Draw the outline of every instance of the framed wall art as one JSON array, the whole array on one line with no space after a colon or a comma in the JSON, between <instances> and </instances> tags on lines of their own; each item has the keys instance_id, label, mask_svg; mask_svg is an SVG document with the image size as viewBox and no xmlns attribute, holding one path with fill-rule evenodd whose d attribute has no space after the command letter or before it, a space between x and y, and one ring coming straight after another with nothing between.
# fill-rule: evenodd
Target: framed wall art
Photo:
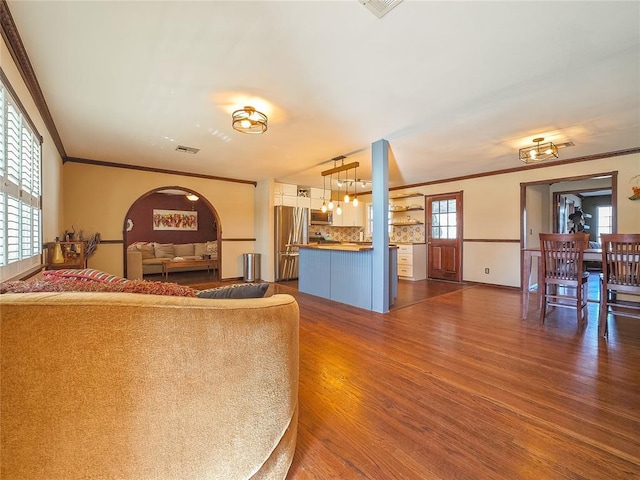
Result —
<instances>
[{"instance_id":1,"label":"framed wall art","mask_svg":"<svg viewBox=\"0 0 640 480\"><path fill-rule=\"evenodd\" d=\"M153 212L153 230L171 230L194 231L198 231L197 211L164 210L154 209Z\"/></svg>"}]
</instances>

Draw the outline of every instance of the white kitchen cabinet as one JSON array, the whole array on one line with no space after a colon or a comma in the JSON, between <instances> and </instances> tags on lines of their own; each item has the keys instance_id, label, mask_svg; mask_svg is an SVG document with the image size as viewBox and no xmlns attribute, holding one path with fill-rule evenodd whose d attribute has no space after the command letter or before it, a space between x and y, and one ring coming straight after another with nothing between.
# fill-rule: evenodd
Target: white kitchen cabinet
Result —
<instances>
[{"instance_id":1,"label":"white kitchen cabinet","mask_svg":"<svg viewBox=\"0 0 640 480\"><path fill-rule=\"evenodd\" d=\"M275 182L274 185L274 205L278 206L279 205L296 207L311 208L311 198L298 195L298 188L296 185L279 183Z\"/></svg>"},{"instance_id":2,"label":"white kitchen cabinet","mask_svg":"<svg viewBox=\"0 0 640 480\"><path fill-rule=\"evenodd\" d=\"M413 281L426 279L427 268L426 259L426 244L399 244L397 257L398 271L399 278Z\"/></svg>"},{"instance_id":3,"label":"white kitchen cabinet","mask_svg":"<svg viewBox=\"0 0 640 480\"><path fill-rule=\"evenodd\" d=\"M312 188L314 187L310 188L310 197L313 199L318 199L322 200L324 195L324 190L319 188ZM329 193L327 190L327 197Z\"/></svg>"},{"instance_id":4,"label":"white kitchen cabinet","mask_svg":"<svg viewBox=\"0 0 640 480\"><path fill-rule=\"evenodd\" d=\"M342 215L337 215L334 209L333 218L333 226L349 226L362 227L364 224L364 207L361 203L355 208L352 203L345 204L341 202L342 210Z\"/></svg>"},{"instance_id":5,"label":"white kitchen cabinet","mask_svg":"<svg viewBox=\"0 0 640 480\"><path fill-rule=\"evenodd\" d=\"M312 209L319 210L322 208L323 203L328 205L329 199L330 191L312 187L311 189L310 187L311 207Z\"/></svg>"},{"instance_id":6,"label":"white kitchen cabinet","mask_svg":"<svg viewBox=\"0 0 640 480\"><path fill-rule=\"evenodd\" d=\"M274 205L278 206L279 205L296 207L297 205L297 196L281 195L276 194L274 197Z\"/></svg>"},{"instance_id":7,"label":"white kitchen cabinet","mask_svg":"<svg viewBox=\"0 0 640 480\"><path fill-rule=\"evenodd\" d=\"M311 208L315 210L321 210L323 202L323 200L319 198L312 198L310 199L311 203Z\"/></svg>"},{"instance_id":8,"label":"white kitchen cabinet","mask_svg":"<svg viewBox=\"0 0 640 480\"><path fill-rule=\"evenodd\" d=\"M275 182L274 185L274 194L278 195L297 197L297 185L287 184Z\"/></svg>"},{"instance_id":9,"label":"white kitchen cabinet","mask_svg":"<svg viewBox=\"0 0 640 480\"><path fill-rule=\"evenodd\" d=\"M308 197L302 197L298 196L297 198L296 196L296 205L294 206L305 208L311 208L311 205L312 199Z\"/></svg>"}]
</instances>

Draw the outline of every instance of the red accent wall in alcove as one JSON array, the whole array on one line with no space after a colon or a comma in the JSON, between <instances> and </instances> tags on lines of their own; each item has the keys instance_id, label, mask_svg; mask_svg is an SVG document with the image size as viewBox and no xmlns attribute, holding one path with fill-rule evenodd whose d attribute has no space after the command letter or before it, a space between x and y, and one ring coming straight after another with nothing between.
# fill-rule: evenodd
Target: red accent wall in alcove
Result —
<instances>
[{"instance_id":1,"label":"red accent wall in alcove","mask_svg":"<svg viewBox=\"0 0 640 480\"><path fill-rule=\"evenodd\" d=\"M130 212L129 218L133 223L133 229L127 233L127 245L137 242L182 243L192 243L216 240L217 225L213 213L204 202L200 200L193 202L189 201L184 195L173 195L154 193L137 201ZM197 211L198 219L198 231L153 230L153 209L191 211Z\"/></svg>"}]
</instances>

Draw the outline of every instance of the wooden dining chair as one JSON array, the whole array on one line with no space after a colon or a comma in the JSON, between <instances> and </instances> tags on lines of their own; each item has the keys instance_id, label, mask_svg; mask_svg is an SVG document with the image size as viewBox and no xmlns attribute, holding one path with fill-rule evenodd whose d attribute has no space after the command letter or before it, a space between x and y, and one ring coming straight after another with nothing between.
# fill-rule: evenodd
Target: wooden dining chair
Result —
<instances>
[{"instance_id":1,"label":"wooden dining chair","mask_svg":"<svg viewBox=\"0 0 640 480\"><path fill-rule=\"evenodd\" d=\"M606 234L601 236L602 242L602 273L600 277L600 291L599 332L601 336L606 336L608 332L608 315L620 315L640 319L640 234ZM617 294L623 294L626 298L620 299ZM639 296L636 301L634 296Z\"/></svg>"},{"instance_id":2,"label":"wooden dining chair","mask_svg":"<svg viewBox=\"0 0 640 480\"><path fill-rule=\"evenodd\" d=\"M579 330L586 325L588 317L587 298L587 285L589 273L584 270L583 258L585 246L585 237L583 233L565 234L540 233L541 261L541 269L540 278L542 303L540 315L540 322L544 323L548 306L575 308L577 313L576 317Z\"/></svg>"}]
</instances>

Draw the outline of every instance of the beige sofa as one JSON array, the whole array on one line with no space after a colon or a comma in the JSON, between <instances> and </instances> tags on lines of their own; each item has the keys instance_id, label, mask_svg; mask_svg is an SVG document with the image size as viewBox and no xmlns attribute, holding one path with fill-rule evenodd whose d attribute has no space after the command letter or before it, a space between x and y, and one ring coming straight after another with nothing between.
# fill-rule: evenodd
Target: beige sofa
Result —
<instances>
[{"instance_id":1,"label":"beige sofa","mask_svg":"<svg viewBox=\"0 0 640 480\"><path fill-rule=\"evenodd\" d=\"M202 259L204 255L210 255L212 259L217 259L217 241L207 241L209 242L176 244L172 243L163 244L155 242L138 242L127 247L127 270L126 277L133 280L138 279L142 279L144 275L163 273L162 263L176 259L193 260ZM203 270L209 268L205 265L177 268L171 271L184 271Z\"/></svg>"},{"instance_id":2,"label":"beige sofa","mask_svg":"<svg viewBox=\"0 0 640 480\"><path fill-rule=\"evenodd\" d=\"M298 305L290 295L244 300L225 300L119 293L7 293L0 296L2 404L0 421L1 441L0 477L4 480L147 479L284 479L291 463L296 443L298 367Z\"/></svg>"}]
</instances>

